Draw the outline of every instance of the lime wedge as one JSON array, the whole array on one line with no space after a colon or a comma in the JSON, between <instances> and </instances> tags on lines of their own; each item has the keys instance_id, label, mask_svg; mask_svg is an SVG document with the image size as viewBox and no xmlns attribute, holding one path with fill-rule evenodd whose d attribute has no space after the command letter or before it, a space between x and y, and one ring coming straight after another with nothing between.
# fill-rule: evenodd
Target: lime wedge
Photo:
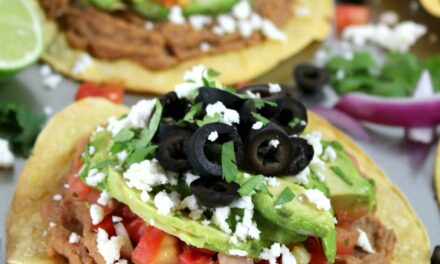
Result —
<instances>
[{"instance_id":1,"label":"lime wedge","mask_svg":"<svg viewBox=\"0 0 440 264\"><path fill-rule=\"evenodd\" d=\"M32 6L33 1L27 0L0 0L0 77L4 77L12 74L24 68L37 60L43 49L43 42L42 25L36 8Z\"/></svg>"}]
</instances>

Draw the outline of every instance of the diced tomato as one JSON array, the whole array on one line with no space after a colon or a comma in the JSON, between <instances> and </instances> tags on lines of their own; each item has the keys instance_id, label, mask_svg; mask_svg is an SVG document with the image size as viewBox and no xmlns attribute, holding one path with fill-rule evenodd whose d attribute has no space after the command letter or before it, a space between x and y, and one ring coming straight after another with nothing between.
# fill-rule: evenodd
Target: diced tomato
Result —
<instances>
[{"instance_id":1,"label":"diced tomato","mask_svg":"<svg viewBox=\"0 0 440 264\"><path fill-rule=\"evenodd\" d=\"M119 104L123 102L124 95L124 91L123 88L119 87L111 86L104 86L97 84L89 82L86 82L81 85L80 86L75 97L76 102L77 101L87 97L102 97L107 99L115 103Z\"/></svg>"},{"instance_id":2,"label":"diced tomato","mask_svg":"<svg viewBox=\"0 0 440 264\"><path fill-rule=\"evenodd\" d=\"M178 239L172 236L167 234L162 231L151 226L149 226L147 230L141 238L138 244L132 253L132 259L135 264L178 264L177 261L179 253L179 243Z\"/></svg>"},{"instance_id":3,"label":"diced tomato","mask_svg":"<svg viewBox=\"0 0 440 264\"><path fill-rule=\"evenodd\" d=\"M135 245L137 245L142 237L148 229L148 226L142 218L136 217L136 218L127 224L125 226L130 238L134 244Z\"/></svg>"},{"instance_id":4,"label":"diced tomato","mask_svg":"<svg viewBox=\"0 0 440 264\"><path fill-rule=\"evenodd\" d=\"M115 215L120 217L123 219L123 223L126 225L138 218L138 216L132 212L130 208L126 205L124 204L122 204L115 209L114 214Z\"/></svg>"},{"instance_id":5,"label":"diced tomato","mask_svg":"<svg viewBox=\"0 0 440 264\"><path fill-rule=\"evenodd\" d=\"M69 187L66 191L67 195L78 197L83 200L93 202L97 201L100 195L99 193L90 187L85 184L78 176L74 176L69 178Z\"/></svg>"},{"instance_id":6,"label":"diced tomato","mask_svg":"<svg viewBox=\"0 0 440 264\"><path fill-rule=\"evenodd\" d=\"M337 241L337 253L336 253L338 256L343 255L352 255L356 242L358 238L358 233L354 228L350 227L336 227Z\"/></svg>"},{"instance_id":7,"label":"diced tomato","mask_svg":"<svg viewBox=\"0 0 440 264\"><path fill-rule=\"evenodd\" d=\"M198 253L190 248L185 250L184 251L180 256L179 259L179 264L213 264L215 263L210 256Z\"/></svg>"},{"instance_id":8,"label":"diced tomato","mask_svg":"<svg viewBox=\"0 0 440 264\"><path fill-rule=\"evenodd\" d=\"M369 23L370 14L368 6L364 5L342 4L338 4L336 7L336 13L335 17L336 21L336 25L338 32L342 32L347 26L356 25L361 25Z\"/></svg>"},{"instance_id":9,"label":"diced tomato","mask_svg":"<svg viewBox=\"0 0 440 264\"><path fill-rule=\"evenodd\" d=\"M107 215L99 224L93 226L94 231L96 231L100 228L105 230L109 236L109 237L113 236L117 235L116 234L112 220L112 216L111 215Z\"/></svg>"},{"instance_id":10,"label":"diced tomato","mask_svg":"<svg viewBox=\"0 0 440 264\"><path fill-rule=\"evenodd\" d=\"M320 241L318 238L310 237L305 242L306 249L308 250L311 255L311 259L309 263L310 264L328 264L327 260L324 254L322 246Z\"/></svg>"},{"instance_id":11,"label":"diced tomato","mask_svg":"<svg viewBox=\"0 0 440 264\"><path fill-rule=\"evenodd\" d=\"M335 213L338 223L338 225L343 225L347 224L349 225L353 223L364 216L369 212L369 209L365 206L360 206L360 205L353 208L351 208L346 210L340 211L336 211Z\"/></svg>"},{"instance_id":12,"label":"diced tomato","mask_svg":"<svg viewBox=\"0 0 440 264\"><path fill-rule=\"evenodd\" d=\"M187 245L185 244L183 248L185 249L183 250L189 250L193 252L201 255L212 256L216 255L217 253L217 252L207 249L194 247L194 246Z\"/></svg>"}]
</instances>

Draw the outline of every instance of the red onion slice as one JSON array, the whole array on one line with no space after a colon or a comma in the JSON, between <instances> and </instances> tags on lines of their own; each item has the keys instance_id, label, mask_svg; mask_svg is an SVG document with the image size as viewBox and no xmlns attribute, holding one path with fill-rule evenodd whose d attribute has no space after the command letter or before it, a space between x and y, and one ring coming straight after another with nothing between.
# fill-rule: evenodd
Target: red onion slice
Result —
<instances>
[{"instance_id":1,"label":"red onion slice","mask_svg":"<svg viewBox=\"0 0 440 264\"><path fill-rule=\"evenodd\" d=\"M364 128L358 121L354 119L350 116L336 109L327 108L321 107L311 107L310 110L316 113L326 119L331 123L354 137L367 141L371 140L368 133Z\"/></svg>"}]
</instances>

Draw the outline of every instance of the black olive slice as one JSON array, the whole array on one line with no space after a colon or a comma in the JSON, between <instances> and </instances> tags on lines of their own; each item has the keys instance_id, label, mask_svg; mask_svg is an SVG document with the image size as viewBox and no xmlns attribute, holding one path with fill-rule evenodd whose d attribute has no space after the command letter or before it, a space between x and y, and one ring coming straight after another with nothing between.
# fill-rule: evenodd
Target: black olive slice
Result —
<instances>
[{"instance_id":1,"label":"black olive slice","mask_svg":"<svg viewBox=\"0 0 440 264\"><path fill-rule=\"evenodd\" d=\"M161 120L156 134L155 135L155 142L159 142L160 141L171 133L171 134L177 129L181 129L188 130L192 132L194 132L197 128L196 124L191 124L179 125L173 120L167 119L165 120Z\"/></svg>"},{"instance_id":2,"label":"black olive slice","mask_svg":"<svg viewBox=\"0 0 440 264\"><path fill-rule=\"evenodd\" d=\"M236 158L237 163L240 164L243 156L243 146L241 138L238 133L236 128L222 123L209 123L197 129L188 141L187 150L189 162L190 162L192 167L199 175L207 177L211 176L222 177L221 156L221 148L224 143L232 140L234 143ZM217 132L218 136L214 141L208 140L208 138L212 132Z\"/></svg>"},{"instance_id":3,"label":"black olive slice","mask_svg":"<svg viewBox=\"0 0 440 264\"><path fill-rule=\"evenodd\" d=\"M316 67L316 66L309 64L301 64L296 67L294 71L294 76L298 86L303 92L309 94L314 93L322 89L329 82L330 78L328 73L325 69Z\"/></svg>"},{"instance_id":4,"label":"black olive slice","mask_svg":"<svg viewBox=\"0 0 440 264\"><path fill-rule=\"evenodd\" d=\"M436 245L431 258L431 264L440 264L440 246L438 245Z\"/></svg>"},{"instance_id":5,"label":"black olive slice","mask_svg":"<svg viewBox=\"0 0 440 264\"><path fill-rule=\"evenodd\" d=\"M306 168L310 163L313 158L314 154L314 150L312 146L308 144L307 140L297 137L292 137L290 139L292 146L292 158L291 162L289 166L288 173L291 175L295 175L297 174Z\"/></svg>"},{"instance_id":6,"label":"black olive slice","mask_svg":"<svg viewBox=\"0 0 440 264\"><path fill-rule=\"evenodd\" d=\"M308 120L307 111L304 105L299 101L292 98L285 98L278 101L279 111L275 117L271 119L274 122L285 129L287 133L292 134L297 134L303 131L307 124Z\"/></svg>"},{"instance_id":7,"label":"black olive slice","mask_svg":"<svg viewBox=\"0 0 440 264\"><path fill-rule=\"evenodd\" d=\"M155 156L159 162L165 169L176 172L182 172L188 169L190 164L186 153L187 147L187 142L193 131L181 128L176 128L169 131L169 133L162 137L159 143Z\"/></svg>"},{"instance_id":8,"label":"black olive slice","mask_svg":"<svg viewBox=\"0 0 440 264\"><path fill-rule=\"evenodd\" d=\"M212 208L218 207L222 207L230 205L239 195L238 193L239 185L235 183L228 183L222 180L199 178L191 183L190 187L193 193L201 205Z\"/></svg>"},{"instance_id":9,"label":"black olive slice","mask_svg":"<svg viewBox=\"0 0 440 264\"><path fill-rule=\"evenodd\" d=\"M289 137L282 128L274 124L270 124L259 130L250 130L246 148L246 154L247 160L252 169L259 173L269 176L276 176L285 174L291 162L291 143Z\"/></svg>"},{"instance_id":10,"label":"black olive slice","mask_svg":"<svg viewBox=\"0 0 440 264\"><path fill-rule=\"evenodd\" d=\"M163 120L170 119L176 121L177 121L183 118L190 108L191 102L184 98L178 98L177 94L174 92L170 92L166 94L162 96L161 96L159 100L163 107L162 118Z\"/></svg>"},{"instance_id":11,"label":"black olive slice","mask_svg":"<svg viewBox=\"0 0 440 264\"><path fill-rule=\"evenodd\" d=\"M237 110L242 106L245 101L245 100L227 91L216 88L203 87L199 89L199 92L197 100L201 101L206 105L210 104L214 104L219 101L223 103L227 108L235 109Z\"/></svg>"},{"instance_id":12,"label":"black olive slice","mask_svg":"<svg viewBox=\"0 0 440 264\"><path fill-rule=\"evenodd\" d=\"M271 101L277 101L277 100L285 98L287 94L286 89L282 86L280 84L281 90L282 91L276 92L271 92L271 90L269 84L257 84L255 85L245 86L238 90L238 92L243 94L247 94L251 93L255 95L259 95L260 98L264 100Z\"/></svg>"}]
</instances>

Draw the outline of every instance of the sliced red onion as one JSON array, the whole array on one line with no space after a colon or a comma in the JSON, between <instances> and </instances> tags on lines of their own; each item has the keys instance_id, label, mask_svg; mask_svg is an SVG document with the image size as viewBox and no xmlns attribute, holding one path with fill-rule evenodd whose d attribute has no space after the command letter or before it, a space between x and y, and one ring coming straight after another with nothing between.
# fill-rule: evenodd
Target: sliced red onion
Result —
<instances>
[{"instance_id":1,"label":"sliced red onion","mask_svg":"<svg viewBox=\"0 0 440 264\"><path fill-rule=\"evenodd\" d=\"M358 121L354 119L350 116L336 109L327 108L321 107L311 107L310 110L316 113L326 119L331 123L337 127L348 133L354 137L364 140L369 141L370 139L368 132L365 129Z\"/></svg>"}]
</instances>

